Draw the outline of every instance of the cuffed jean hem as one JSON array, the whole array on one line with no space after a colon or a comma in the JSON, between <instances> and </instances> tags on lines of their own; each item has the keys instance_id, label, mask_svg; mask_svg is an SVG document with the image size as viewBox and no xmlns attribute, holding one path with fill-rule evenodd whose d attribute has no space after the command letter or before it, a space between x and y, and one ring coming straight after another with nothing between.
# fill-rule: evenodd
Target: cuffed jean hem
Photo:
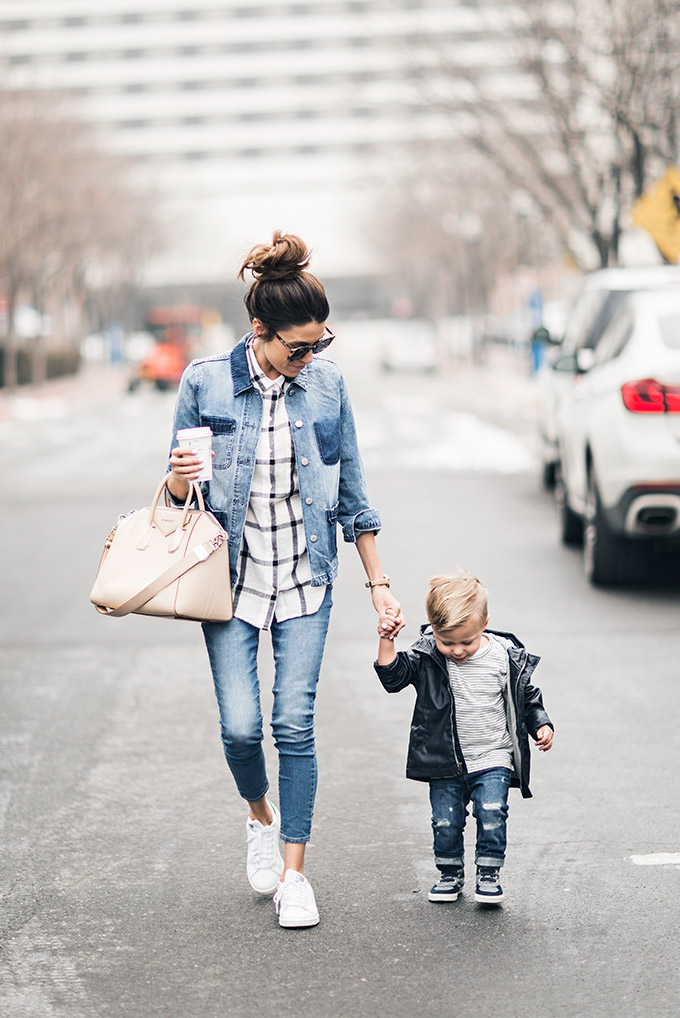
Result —
<instances>
[{"instance_id":1,"label":"cuffed jean hem","mask_svg":"<svg viewBox=\"0 0 680 1018\"><path fill-rule=\"evenodd\" d=\"M258 795L252 797L244 793L237 788L241 797L245 800L249 802L257 802L265 796L269 790L270 786L268 780L262 792Z\"/></svg>"},{"instance_id":2,"label":"cuffed jean hem","mask_svg":"<svg viewBox=\"0 0 680 1018\"><path fill-rule=\"evenodd\" d=\"M435 856L435 866L440 869L449 868L462 868L464 865L464 859L461 857L447 857Z\"/></svg>"},{"instance_id":3,"label":"cuffed jean hem","mask_svg":"<svg viewBox=\"0 0 680 1018\"><path fill-rule=\"evenodd\" d=\"M306 844L310 842L310 837L298 838L290 838L285 836L281 833L281 839L284 843L291 844Z\"/></svg>"},{"instance_id":4,"label":"cuffed jean hem","mask_svg":"<svg viewBox=\"0 0 680 1018\"><path fill-rule=\"evenodd\" d=\"M502 867L504 863L504 858L496 858L489 856L480 856L475 857L475 866Z\"/></svg>"}]
</instances>

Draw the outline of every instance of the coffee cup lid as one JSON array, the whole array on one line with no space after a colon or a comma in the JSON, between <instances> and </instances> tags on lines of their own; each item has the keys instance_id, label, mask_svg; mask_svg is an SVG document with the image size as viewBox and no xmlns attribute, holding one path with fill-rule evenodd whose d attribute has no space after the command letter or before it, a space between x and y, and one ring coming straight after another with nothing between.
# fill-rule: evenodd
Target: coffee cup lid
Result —
<instances>
[{"instance_id":1,"label":"coffee cup lid","mask_svg":"<svg viewBox=\"0 0 680 1018\"><path fill-rule=\"evenodd\" d=\"M210 427L196 427L177 430L177 439L185 439L207 437L212 436L212 431Z\"/></svg>"}]
</instances>

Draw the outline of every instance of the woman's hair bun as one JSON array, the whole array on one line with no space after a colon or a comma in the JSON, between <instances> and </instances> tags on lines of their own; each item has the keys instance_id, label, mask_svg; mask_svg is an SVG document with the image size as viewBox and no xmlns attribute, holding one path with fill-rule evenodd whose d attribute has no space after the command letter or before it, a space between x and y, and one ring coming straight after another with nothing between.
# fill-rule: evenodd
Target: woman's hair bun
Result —
<instances>
[{"instance_id":1,"label":"woman's hair bun","mask_svg":"<svg viewBox=\"0 0 680 1018\"><path fill-rule=\"evenodd\" d=\"M258 280L280 280L295 277L307 269L311 256L306 244L299 236L274 231L271 244L258 245L252 248L244 260L239 273L239 278L244 279L248 270Z\"/></svg>"}]
</instances>

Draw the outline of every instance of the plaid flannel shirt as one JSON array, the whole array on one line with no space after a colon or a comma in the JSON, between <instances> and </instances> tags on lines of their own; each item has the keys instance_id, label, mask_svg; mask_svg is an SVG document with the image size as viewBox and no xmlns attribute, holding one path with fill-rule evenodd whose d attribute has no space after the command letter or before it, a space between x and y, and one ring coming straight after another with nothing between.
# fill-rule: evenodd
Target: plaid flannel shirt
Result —
<instances>
[{"instance_id":1,"label":"plaid flannel shirt","mask_svg":"<svg viewBox=\"0 0 680 1018\"><path fill-rule=\"evenodd\" d=\"M239 558L237 579L234 588L234 616L260 629L269 629L272 622L313 614L319 609L326 593L326 586L311 586L311 572L306 543L293 442L284 396L290 383L282 377L269 379L261 370L250 341L247 346L248 365L253 383L261 392L263 403L262 423L256 453L252 484Z\"/></svg>"}]
</instances>

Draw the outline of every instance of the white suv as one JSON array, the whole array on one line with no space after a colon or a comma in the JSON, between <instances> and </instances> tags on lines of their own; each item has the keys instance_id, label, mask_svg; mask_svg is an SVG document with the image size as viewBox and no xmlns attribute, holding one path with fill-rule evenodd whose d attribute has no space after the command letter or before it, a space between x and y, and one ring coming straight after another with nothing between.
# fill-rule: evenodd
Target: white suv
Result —
<instances>
[{"instance_id":1,"label":"white suv","mask_svg":"<svg viewBox=\"0 0 680 1018\"><path fill-rule=\"evenodd\" d=\"M596 349L605 329L622 303L629 294L637 291L676 288L680 289L680 266L650 266L633 268L617 267L597 270L586 275L570 310L563 338L550 340L553 344L539 375L538 425L543 484L548 489L554 487L559 460L559 445L558 424L561 400L569 396L573 383L573 354L581 348Z\"/></svg>"},{"instance_id":2,"label":"white suv","mask_svg":"<svg viewBox=\"0 0 680 1018\"><path fill-rule=\"evenodd\" d=\"M583 349L572 354L574 382L561 404L558 424L560 457L557 494L561 512L562 538L566 544L583 540L585 574L594 585L623 582L644 568L650 541L680 542L680 288L673 290L629 294L603 332L595 349Z\"/></svg>"}]
</instances>

